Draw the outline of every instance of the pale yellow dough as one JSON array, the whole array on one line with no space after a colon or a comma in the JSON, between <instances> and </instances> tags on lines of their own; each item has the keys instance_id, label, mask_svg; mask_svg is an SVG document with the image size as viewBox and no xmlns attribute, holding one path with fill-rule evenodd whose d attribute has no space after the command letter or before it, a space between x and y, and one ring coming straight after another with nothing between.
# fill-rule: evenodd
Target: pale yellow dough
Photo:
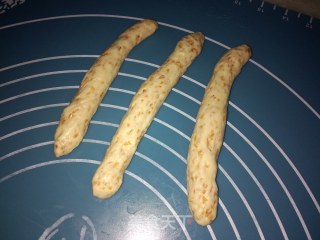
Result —
<instances>
[{"instance_id":1,"label":"pale yellow dough","mask_svg":"<svg viewBox=\"0 0 320 240\"><path fill-rule=\"evenodd\" d=\"M121 34L115 42L101 55L86 74L82 82L78 91L70 104L64 109L58 126L55 133L54 152L57 157L70 153L73 149L79 145L83 138L87 130L90 121L111 83L118 73L120 67L127 56L132 49L143 40L155 32L158 26L157 22L145 19L134 25Z\"/></svg>"},{"instance_id":2,"label":"pale yellow dough","mask_svg":"<svg viewBox=\"0 0 320 240\"><path fill-rule=\"evenodd\" d=\"M189 147L187 162L187 181L188 201L189 207L195 221L199 224L204 226L209 224L216 218L218 199L218 188L216 182L218 156L223 142L225 126L226 126L227 107L231 87L236 76L239 74L242 67L249 59L251 55L251 49L246 45L240 45L240 46L230 49L220 60L215 67L211 78L206 88L205 92L197 117L195 126Z\"/></svg>"},{"instance_id":3,"label":"pale yellow dough","mask_svg":"<svg viewBox=\"0 0 320 240\"><path fill-rule=\"evenodd\" d=\"M135 152L140 141L162 104L173 87L196 57L201 52L204 40L203 34L199 33L192 33L182 38L177 44L176 48L162 66L158 69L143 83L138 91L133 98L127 112L124 116L118 129L114 136L110 145L101 164L98 168L92 180L93 191L93 195L100 198L107 198L113 195L121 187L124 172L131 160Z\"/></svg>"}]
</instances>

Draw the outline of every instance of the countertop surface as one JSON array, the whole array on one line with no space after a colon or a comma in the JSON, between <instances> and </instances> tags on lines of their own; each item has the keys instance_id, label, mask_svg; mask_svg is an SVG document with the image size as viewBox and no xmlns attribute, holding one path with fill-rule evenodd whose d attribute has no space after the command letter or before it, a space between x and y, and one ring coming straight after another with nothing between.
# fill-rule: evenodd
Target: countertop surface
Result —
<instances>
[{"instance_id":1,"label":"countertop surface","mask_svg":"<svg viewBox=\"0 0 320 240\"><path fill-rule=\"evenodd\" d=\"M214 1L154 1L61 1L17 0L0 2L0 233L1 239L229 239L320 239L320 176L320 83L319 79L320 39L320 20L303 14L261 1L250 0ZM216 221L204 228L195 223L188 208L186 190L186 162L188 147L198 109L215 64L228 49L244 43L251 46L253 54L235 81L230 95L225 136L218 163L219 206ZM126 172L121 189L111 198L102 201L92 196L91 179L135 93L143 81L163 63L182 36L194 31L201 31L206 37L203 50L171 92L142 140ZM138 45L128 56L94 116L82 143L70 154L56 159L53 152L53 136L64 107L71 101L85 73L104 50L127 28L145 17L158 21L159 27L156 33Z\"/></svg>"}]
</instances>

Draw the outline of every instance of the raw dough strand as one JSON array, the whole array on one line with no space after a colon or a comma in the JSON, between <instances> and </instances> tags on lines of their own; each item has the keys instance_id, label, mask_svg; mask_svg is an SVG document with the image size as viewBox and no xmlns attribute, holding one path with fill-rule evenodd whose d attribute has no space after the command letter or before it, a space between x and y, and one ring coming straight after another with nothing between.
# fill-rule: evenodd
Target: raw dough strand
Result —
<instances>
[{"instance_id":1,"label":"raw dough strand","mask_svg":"<svg viewBox=\"0 0 320 240\"><path fill-rule=\"evenodd\" d=\"M184 37L178 42L174 51L160 68L159 68L143 83L138 91L133 98L127 112L124 116L117 131L114 136L110 145L101 164L98 168L92 180L93 191L93 195L100 198L108 198L118 191L122 183L123 175L133 156L141 139L147 130L157 112L171 90L192 62L201 51L204 40L203 34L199 33L193 33Z\"/></svg>"},{"instance_id":2,"label":"raw dough strand","mask_svg":"<svg viewBox=\"0 0 320 240\"><path fill-rule=\"evenodd\" d=\"M194 218L197 223L204 226L209 224L215 219L217 210L218 198L218 188L216 182L218 156L223 142L225 128L226 124L227 108L230 91L235 77L239 74L242 67L249 59L251 55L251 49L246 45L240 45L240 46L230 49L220 60L215 67L213 74L206 88L205 92L197 117L195 126L189 147L187 162L187 180L188 202L190 210Z\"/></svg>"},{"instance_id":3,"label":"raw dough strand","mask_svg":"<svg viewBox=\"0 0 320 240\"><path fill-rule=\"evenodd\" d=\"M124 60L132 49L143 40L155 32L158 26L157 22L150 20L143 20L128 29L118 37L118 39L102 54L86 74L82 82L78 91L72 101L64 110L57 128L55 134L54 152L57 157L70 153L73 149L79 145L83 138L87 130L90 121L110 85L117 74Z\"/></svg>"}]
</instances>

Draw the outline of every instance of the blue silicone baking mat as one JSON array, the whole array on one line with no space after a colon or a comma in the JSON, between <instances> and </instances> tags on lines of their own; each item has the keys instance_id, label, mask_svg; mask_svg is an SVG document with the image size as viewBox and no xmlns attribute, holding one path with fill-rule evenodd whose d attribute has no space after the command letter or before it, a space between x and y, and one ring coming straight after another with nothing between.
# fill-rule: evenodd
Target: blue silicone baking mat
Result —
<instances>
[{"instance_id":1,"label":"blue silicone baking mat","mask_svg":"<svg viewBox=\"0 0 320 240\"><path fill-rule=\"evenodd\" d=\"M67 240L126 239L130 240L157 239L320 239L320 176L320 83L319 79L320 39L320 20L257 0L199 1L114 1L60 1L13 0L1 1L0 16L0 239L52 239ZM230 97L224 143L220 154L217 180L219 187L218 215L215 221L206 227L198 226L191 216L187 203L186 180L186 160L189 143L198 109L214 66L227 49L245 43L251 46L253 54L234 83ZM163 63L181 37L193 31L202 31L206 37L203 50L171 92L141 142L125 174L122 188L111 198L103 200L92 197L91 179L107 148L133 96L143 81ZM84 75L98 57L125 29L144 18L152 18L160 23L156 33L141 43L129 54L92 120L83 141L71 154L58 158L53 154L53 136L63 110L73 97Z\"/></svg>"}]
</instances>

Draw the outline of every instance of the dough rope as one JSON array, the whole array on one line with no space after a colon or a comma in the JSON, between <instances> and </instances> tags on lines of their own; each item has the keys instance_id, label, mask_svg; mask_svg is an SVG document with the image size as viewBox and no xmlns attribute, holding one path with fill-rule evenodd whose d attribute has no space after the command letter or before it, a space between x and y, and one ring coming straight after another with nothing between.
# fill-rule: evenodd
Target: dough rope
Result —
<instances>
[{"instance_id":1,"label":"dough rope","mask_svg":"<svg viewBox=\"0 0 320 240\"><path fill-rule=\"evenodd\" d=\"M206 88L205 92L197 117L196 122L190 143L187 160L187 181L188 201L189 207L195 221L199 224L204 226L209 224L216 218L218 199L218 188L216 182L218 156L223 142L225 128L226 124L227 108L230 91L235 77L239 74L242 67L249 59L251 55L251 49L246 45L240 45L240 46L230 49L220 60L215 67L211 78Z\"/></svg>"},{"instance_id":2,"label":"dough rope","mask_svg":"<svg viewBox=\"0 0 320 240\"><path fill-rule=\"evenodd\" d=\"M54 140L54 152L57 157L70 153L73 149L79 145L83 138L87 130L90 121L97 109L101 101L113 80L116 76L123 62L131 50L143 40L155 32L158 26L157 22L146 19L134 25L121 34L118 38L96 61L84 77L78 91L72 101L64 110L61 116L60 121L55 133Z\"/></svg>"},{"instance_id":3,"label":"dough rope","mask_svg":"<svg viewBox=\"0 0 320 240\"><path fill-rule=\"evenodd\" d=\"M199 33L192 33L182 38L177 44L175 49L162 66L159 67L141 86L133 98L127 112L124 116L116 133L115 134L102 162L98 168L92 180L93 191L93 195L100 198L108 198L118 191L122 183L123 175L133 156L141 139L147 130L157 112L173 87L196 57L201 52L204 40L203 34Z\"/></svg>"}]
</instances>

